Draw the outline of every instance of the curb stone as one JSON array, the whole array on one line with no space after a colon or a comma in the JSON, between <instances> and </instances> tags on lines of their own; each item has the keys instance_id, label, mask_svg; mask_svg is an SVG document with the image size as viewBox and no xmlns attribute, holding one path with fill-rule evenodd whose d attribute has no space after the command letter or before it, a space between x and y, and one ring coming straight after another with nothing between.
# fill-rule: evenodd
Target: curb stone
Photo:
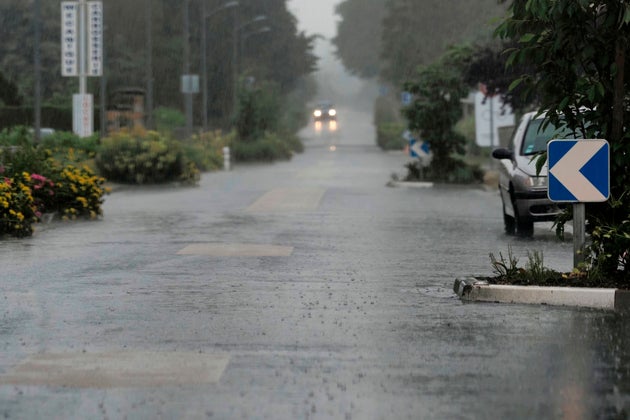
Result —
<instances>
[{"instance_id":1,"label":"curb stone","mask_svg":"<svg viewBox=\"0 0 630 420\"><path fill-rule=\"evenodd\" d=\"M435 183L431 182L417 182L397 181L391 181L387 183L387 186L392 187L396 187L417 188L433 188Z\"/></svg>"},{"instance_id":2,"label":"curb stone","mask_svg":"<svg viewBox=\"0 0 630 420\"><path fill-rule=\"evenodd\" d=\"M557 306L581 307L624 312L630 312L630 291L615 289L581 288L567 287L516 286L508 285L492 285L485 281L481 281L473 277L457 278L454 284L454 291L462 301L479 302L538 304Z\"/></svg>"}]
</instances>

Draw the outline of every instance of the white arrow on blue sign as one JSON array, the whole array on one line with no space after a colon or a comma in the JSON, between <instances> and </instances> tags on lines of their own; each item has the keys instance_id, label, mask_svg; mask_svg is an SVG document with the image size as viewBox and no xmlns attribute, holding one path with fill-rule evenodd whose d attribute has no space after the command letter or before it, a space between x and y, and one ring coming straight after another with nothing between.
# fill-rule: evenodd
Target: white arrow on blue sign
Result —
<instances>
[{"instance_id":1,"label":"white arrow on blue sign","mask_svg":"<svg viewBox=\"0 0 630 420\"><path fill-rule=\"evenodd\" d=\"M411 157L422 158L430 157L430 147L429 142L412 140L410 143L410 147Z\"/></svg>"},{"instance_id":2,"label":"white arrow on blue sign","mask_svg":"<svg viewBox=\"0 0 630 420\"><path fill-rule=\"evenodd\" d=\"M558 202L572 202L576 203L601 202L608 200L610 193L610 148L607 140L553 140L548 143L548 164L549 168L548 189L548 196L550 200Z\"/></svg>"}]
</instances>

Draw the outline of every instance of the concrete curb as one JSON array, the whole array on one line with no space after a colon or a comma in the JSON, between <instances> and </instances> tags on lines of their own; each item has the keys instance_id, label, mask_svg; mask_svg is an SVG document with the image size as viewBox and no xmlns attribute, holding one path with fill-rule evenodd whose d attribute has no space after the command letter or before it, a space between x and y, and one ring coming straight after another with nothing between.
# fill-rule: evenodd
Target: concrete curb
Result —
<instances>
[{"instance_id":1,"label":"concrete curb","mask_svg":"<svg viewBox=\"0 0 630 420\"><path fill-rule=\"evenodd\" d=\"M431 188L435 185L434 184L433 182L409 182L395 181L392 181L388 182L387 186L392 187L396 187L417 188Z\"/></svg>"},{"instance_id":2,"label":"concrete curb","mask_svg":"<svg viewBox=\"0 0 630 420\"><path fill-rule=\"evenodd\" d=\"M473 277L455 279L454 291L463 301L480 302L533 304L540 304L556 306L562 306L581 307L624 312L630 311L630 291L613 289L558 287L520 286L500 285L491 285L484 281L479 280Z\"/></svg>"}]
</instances>

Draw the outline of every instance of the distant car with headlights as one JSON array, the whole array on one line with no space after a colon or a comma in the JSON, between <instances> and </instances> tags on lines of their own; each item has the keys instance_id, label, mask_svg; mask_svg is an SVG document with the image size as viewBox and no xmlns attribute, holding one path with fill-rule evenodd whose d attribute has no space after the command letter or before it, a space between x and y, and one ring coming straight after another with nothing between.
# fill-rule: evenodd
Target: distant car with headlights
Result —
<instances>
[{"instance_id":1,"label":"distant car with headlights","mask_svg":"<svg viewBox=\"0 0 630 420\"><path fill-rule=\"evenodd\" d=\"M336 121L337 117L337 111L333 105L329 102L319 102L313 112L313 117L316 122L327 121Z\"/></svg>"},{"instance_id":2,"label":"distant car with headlights","mask_svg":"<svg viewBox=\"0 0 630 420\"><path fill-rule=\"evenodd\" d=\"M547 173L546 165L538 176L536 172L536 155L546 151L547 143L552 139L576 137L566 129L559 129L551 123L544 125L544 117L531 112L523 116L512 138L509 148L498 148L493 151L492 156L500 161L499 174L499 187L503 210L504 227L507 234L528 237L533 235L534 227L534 222L547 221L553 221L561 211L560 207L549 199L547 193Z\"/></svg>"}]
</instances>

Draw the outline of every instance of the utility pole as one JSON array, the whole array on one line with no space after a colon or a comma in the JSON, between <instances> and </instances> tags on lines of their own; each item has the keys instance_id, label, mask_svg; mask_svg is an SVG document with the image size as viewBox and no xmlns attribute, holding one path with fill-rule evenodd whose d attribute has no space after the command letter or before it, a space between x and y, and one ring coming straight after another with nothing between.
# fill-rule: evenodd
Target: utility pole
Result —
<instances>
[{"instance_id":1,"label":"utility pole","mask_svg":"<svg viewBox=\"0 0 630 420\"><path fill-rule=\"evenodd\" d=\"M154 129L153 112L154 105L153 92L153 73L152 52L153 54L152 20L153 16L152 11L152 0L145 0L145 13L146 45L146 105L146 124L148 129Z\"/></svg>"},{"instance_id":2,"label":"utility pole","mask_svg":"<svg viewBox=\"0 0 630 420\"><path fill-rule=\"evenodd\" d=\"M189 80L191 64L190 63L190 21L189 12L190 0L185 0L184 5L184 40L184 66L183 73ZM190 138L192 134L193 120L193 95L189 88L184 94L186 119L186 137Z\"/></svg>"},{"instance_id":3,"label":"utility pole","mask_svg":"<svg viewBox=\"0 0 630 420\"><path fill-rule=\"evenodd\" d=\"M35 143L39 143L41 130L41 103L42 99L41 72L41 10L41 0L35 0L34 5L34 32L35 36L34 59L35 85L34 94L35 94L34 103L34 139Z\"/></svg>"},{"instance_id":4,"label":"utility pole","mask_svg":"<svg viewBox=\"0 0 630 420\"><path fill-rule=\"evenodd\" d=\"M238 108L238 85L239 69L240 63L238 62L239 32L240 31L239 24L238 14L235 8L233 16L233 37L232 60L232 118L235 118Z\"/></svg>"}]
</instances>

